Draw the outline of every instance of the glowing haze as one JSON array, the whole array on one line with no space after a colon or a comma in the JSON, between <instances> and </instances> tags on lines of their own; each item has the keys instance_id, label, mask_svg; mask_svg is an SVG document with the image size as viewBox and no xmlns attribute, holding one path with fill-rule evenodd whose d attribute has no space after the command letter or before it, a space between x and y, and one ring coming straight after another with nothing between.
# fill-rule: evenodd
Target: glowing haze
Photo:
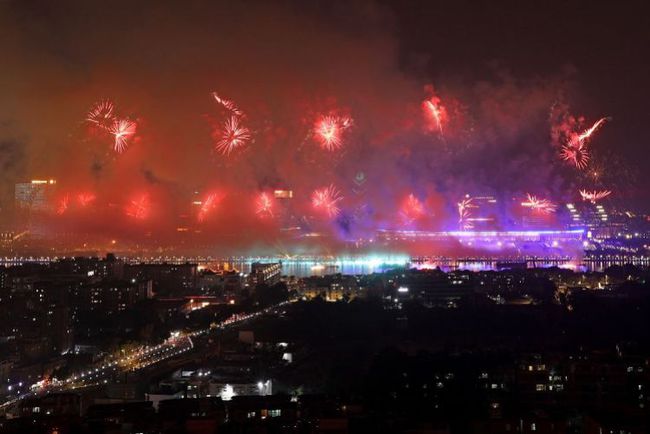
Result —
<instances>
[{"instance_id":1,"label":"glowing haze","mask_svg":"<svg viewBox=\"0 0 650 434\"><path fill-rule=\"evenodd\" d=\"M321 9L260 2L222 5L191 2L186 6L157 3L119 7L96 8L89 2L74 2L73 20L65 7L37 15L14 3L4 16L21 24L6 26L4 77L21 77L2 87L4 100L0 105L2 135L16 145L4 179L56 178L59 191L55 224L112 240L133 239L156 245L173 244L188 232L223 250L261 246L275 252L288 227L301 227L299 234L321 234L323 244L368 237L381 228L471 229L472 201L464 195L494 195L504 205L503 214L519 212L519 204L546 212L555 204L579 198L578 189L610 190L606 179L590 184L561 160L567 159L580 169L587 169L601 147L600 131L611 127L571 120L570 112L610 113L608 107L585 107L570 99L572 84L564 72L540 78L518 78L498 66L479 80L405 72L400 63L400 49L388 9L372 3L331 6L333 16L343 12L352 21L328 24ZM591 137L580 140L590 153L576 158L577 147L570 138L588 132ZM529 190L539 195L521 202ZM364 22L362 29L351 22Z\"/></svg>"}]
</instances>

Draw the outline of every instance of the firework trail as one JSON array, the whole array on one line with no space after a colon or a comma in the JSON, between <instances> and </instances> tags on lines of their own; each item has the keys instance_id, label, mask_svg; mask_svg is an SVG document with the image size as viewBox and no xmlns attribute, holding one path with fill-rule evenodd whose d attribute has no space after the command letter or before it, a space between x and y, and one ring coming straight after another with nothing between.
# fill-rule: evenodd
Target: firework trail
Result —
<instances>
[{"instance_id":1,"label":"firework trail","mask_svg":"<svg viewBox=\"0 0 650 434\"><path fill-rule=\"evenodd\" d=\"M115 121L114 113L115 109L114 103L107 99L98 102L91 108L86 117L86 121L103 129L109 130Z\"/></svg>"},{"instance_id":2,"label":"firework trail","mask_svg":"<svg viewBox=\"0 0 650 434\"><path fill-rule=\"evenodd\" d=\"M348 117L342 117L329 115L319 118L314 126L314 134L321 147L322 148L329 151L335 151L339 149L343 146L343 132L352 125L352 119Z\"/></svg>"},{"instance_id":3,"label":"firework trail","mask_svg":"<svg viewBox=\"0 0 650 434\"><path fill-rule=\"evenodd\" d=\"M575 137L573 141L572 146L576 147L581 144L583 144L586 140L590 138L594 132L600 128L605 122L612 118L607 117L603 117L594 123L591 127Z\"/></svg>"},{"instance_id":4,"label":"firework trail","mask_svg":"<svg viewBox=\"0 0 650 434\"><path fill-rule=\"evenodd\" d=\"M129 142L130 138L136 133L137 125L136 123L128 119L116 119L113 123L109 130L109 131L114 137L114 150L118 153L122 153L127 149Z\"/></svg>"},{"instance_id":5,"label":"firework trail","mask_svg":"<svg viewBox=\"0 0 650 434\"><path fill-rule=\"evenodd\" d=\"M315 209L324 211L329 217L335 217L340 211L340 210L337 204L343 199L340 195L339 191L332 185L328 185L330 186L315 190L312 194L312 205Z\"/></svg>"},{"instance_id":6,"label":"firework trail","mask_svg":"<svg viewBox=\"0 0 650 434\"><path fill-rule=\"evenodd\" d=\"M239 109L235 103L231 100L221 97L216 92L212 92L212 95L216 102L222 106L234 115L241 117L245 116L244 115L243 111Z\"/></svg>"},{"instance_id":7,"label":"firework trail","mask_svg":"<svg viewBox=\"0 0 650 434\"><path fill-rule=\"evenodd\" d=\"M473 229L474 226L472 222L470 221L471 213L470 209L474 206L471 198L467 198L457 203L458 214L460 219L458 220L461 230L466 230Z\"/></svg>"},{"instance_id":8,"label":"firework trail","mask_svg":"<svg viewBox=\"0 0 650 434\"><path fill-rule=\"evenodd\" d=\"M274 200L272 196L265 192L262 192L257 196L255 204L256 206L256 213L259 217L263 218L268 217L273 217Z\"/></svg>"},{"instance_id":9,"label":"firework trail","mask_svg":"<svg viewBox=\"0 0 650 434\"><path fill-rule=\"evenodd\" d=\"M444 134L443 125L447 120L447 111L445 107L441 104L440 100L437 96L433 96L423 102L423 107L427 118L434 122L436 128L439 132L442 137Z\"/></svg>"},{"instance_id":10,"label":"firework trail","mask_svg":"<svg viewBox=\"0 0 650 434\"><path fill-rule=\"evenodd\" d=\"M210 193L201 203L201 206L197 217L199 222L205 221L208 217L218 205L220 200L220 196L214 193Z\"/></svg>"},{"instance_id":11,"label":"firework trail","mask_svg":"<svg viewBox=\"0 0 650 434\"><path fill-rule=\"evenodd\" d=\"M609 190L595 190L591 191L585 190L580 190L579 192L581 197L583 201L588 201L595 204L596 202L605 198L609 196L612 192Z\"/></svg>"},{"instance_id":12,"label":"firework trail","mask_svg":"<svg viewBox=\"0 0 650 434\"><path fill-rule=\"evenodd\" d=\"M60 215L64 214L67 210L69 206L69 195L66 194L59 202L58 206L57 207L57 214Z\"/></svg>"},{"instance_id":13,"label":"firework trail","mask_svg":"<svg viewBox=\"0 0 650 434\"><path fill-rule=\"evenodd\" d=\"M78 203L80 207L85 207L91 203L96 199L95 195L91 193L79 193L76 198Z\"/></svg>"},{"instance_id":14,"label":"firework trail","mask_svg":"<svg viewBox=\"0 0 650 434\"><path fill-rule=\"evenodd\" d=\"M405 200L404 200L400 214L402 218L405 223L411 223L416 220L423 216L425 212L424 206L420 200L412 194L409 194Z\"/></svg>"},{"instance_id":15,"label":"firework trail","mask_svg":"<svg viewBox=\"0 0 650 434\"><path fill-rule=\"evenodd\" d=\"M215 147L218 151L224 155L228 155L236 149L243 146L251 139L250 131L247 127L242 126L238 117L233 115L225 122L221 131L221 136Z\"/></svg>"},{"instance_id":16,"label":"firework trail","mask_svg":"<svg viewBox=\"0 0 650 434\"><path fill-rule=\"evenodd\" d=\"M529 208L535 212L546 214L552 213L556 211L557 206L547 199L540 199L533 195L527 193L527 197L526 201L522 202L521 206Z\"/></svg>"},{"instance_id":17,"label":"firework trail","mask_svg":"<svg viewBox=\"0 0 650 434\"><path fill-rule=\"evenodd\" d=\"M125 210L125 214L130 217L140 220L143 220L147 218L150 212L150 203L148 195L144 194L137 198L130 201Z\"/></svg>"},{"instance_id":18,"label":"firework trail","mask_svg":"<svg viewBox=\"0 0 650 434\"><path fill-rule=\"evenodd\" d=\"M604 117L595 122L591 127L579 133L575 132L583 120L580 118L576 119L566 113L566 107L561 107L558 112L562 112L559 122L553 126L551 131L554 142L560 142L560 158L576 167L579 170L585 170L590 163L591 157L588 145L589 140L598 129L607 121L612 119L608 117ZM551 109L551 119L559 116L554 114L555 108Z\"/></svg>"}]
</instances>

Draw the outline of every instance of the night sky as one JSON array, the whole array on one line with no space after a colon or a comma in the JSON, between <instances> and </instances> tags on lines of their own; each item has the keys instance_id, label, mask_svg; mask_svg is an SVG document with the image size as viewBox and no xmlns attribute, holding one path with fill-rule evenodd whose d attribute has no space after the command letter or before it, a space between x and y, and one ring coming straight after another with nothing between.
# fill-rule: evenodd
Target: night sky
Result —
<instances>
[{"instance_id":1,"label":"night sky","mask_svg":"<svg viewBox=\"0 0 650 434\"><path fill-rule=\"evenodd\" d=\"M230 209L245 195L285 186L307 198L313 189L333 183L343 192L342 212L345 222L335 222L335 231L354 234L395 223L391 213L407 194L415 194L428 209L426 220L415 225L445 227L454 217L455 200L465 192L486 192L509 198L529 192L561 202L574 199L578 188L611 188L616 205L648 211L650 179L643 175L648 160L650 73L650 7L644 2L514 2L498 1L361 2L65 1L4 1L0 3L0 48L4 56L0 73L0 162L4 204L10 203L14 181L38 177L56 177L62 188L77 191L80 185L95 192L102 202L118 208L133 195L146 190L157 207L150 225L174 225L194 193L218 189L231 199L223 207ZM589 126L601 117L612 116L590 143L595 161L607 174L593 183L557 159L558 145L552 135L552 110L560 110ZM216 90L242 106L254 137L247 149L226 158L215 153L211 133L222 121L210 94ZM84 119L90 107L101 98L110 98L123 115L138 121L138 132L126 153L114 156L105 137L89 134ZM355 119L341 153L324 153L314 145L311 129L319 114L343 114ZM420 103L434 91L451 114L445 138L424 129ZM236 222L249 228L257 224L248 209L225 213L219 224ZM361 172L368 179L362 194L351 192L354 177ZM127 220L113 224L116 231L131 225Z\"/></svg>"}]
</instances>

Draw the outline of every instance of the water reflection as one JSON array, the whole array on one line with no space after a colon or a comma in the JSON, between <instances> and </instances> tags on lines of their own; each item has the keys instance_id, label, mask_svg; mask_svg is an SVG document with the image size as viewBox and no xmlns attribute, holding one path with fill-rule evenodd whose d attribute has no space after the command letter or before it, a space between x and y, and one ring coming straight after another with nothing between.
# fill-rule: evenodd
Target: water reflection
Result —
<instances>
[{"instance_id":1,"label":"water reflection","mask_svg":"<svg viewBox=\"0 0 650 434\"><path fill-rule=\"evenodd\" d=\"M579 272L603 271L607 268L614 265L624 265L630 263L642 267L650 266L647 259L630 259L600 261L567 259L550 261L524 261L518 262L514 261L490 260L436 260L418 262L398 261L388 264L377 261L365 261L361 260L351 261L334 259L330 261L291 261L282 263L282 275L301 277L320 276L338 273L352 275L362 275L382 272L401 267L421 269L433 269L438 268L447 272L456 270L483 271L496 271L508 268L543 268L556 267L570 269ZM219 265L245 273L249 273L254 259L221 263Z\"/></svg>"}]
</instances>

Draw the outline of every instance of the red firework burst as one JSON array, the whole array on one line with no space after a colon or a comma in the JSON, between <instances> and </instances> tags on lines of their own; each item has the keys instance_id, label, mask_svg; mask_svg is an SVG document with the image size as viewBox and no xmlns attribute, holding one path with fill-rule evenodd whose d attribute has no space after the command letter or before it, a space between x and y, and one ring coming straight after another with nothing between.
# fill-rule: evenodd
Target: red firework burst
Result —
<instances>
[{"instance_id":1,"label":"red firework burst","mask_svg":"<svg viewBox=\"0 0 650 434\"><path fill-rule=\"evenodd\" d=\"M80 207L86 207L96 199L96 196L92 193L79 193L76 198L78 203Z\"/></svg>"},{"instance_id":2,"label":"red firework burst","mask_svg":"<svg viewBox=\"0 0 650 434\"><path fill-rule=\"evenodd\" d=\"M412 194L409 194L403 202L401 209L400 214L402 218L406 223L410 223L420 218L424 215L425 211L424 206L420 200Z\"/></svg>"},{"instance_id":3,"label":"red firework burst","mask_svg":"<svg viewBox=\"0 0 650 434\"><path fill-rule=\"evenodd\" d=\"M197 218L199 222L205 221L209 216L215 210L218 205L220 201L221 196L215 193L211 193L206 196L205 199L201 202L200 207Z\"/></svg>"},{"instance_id":4,"label":"red firework burst","mask_svg":"<svg viewBox=\"0 0 650 434\"><path fill-rule=\"evenodd\" d=\"M116 119L111 126L109 131L114 137L114 150L119 153L124 152L128 147L130 138L136 133L137 125L136 123L128 119Z\"/></svg>"},{"instance_id":5,"label":"red firework burst","mask_svg":"<svg viewBox=\"0 0 650 434\"><path fill-rule=\"evenodd\" d=\"M591 158L588 149L583 142L579 142L578 146L574 146L570 144L565 144L560 151L560 155L563 160L568 162L575 166L578 169L582 170L586 168Z\"/></svg>"},{"instance_id":6,"label":"red firework burst","mask_svg":"<svg viewBox=\"0 0 650 434\"><path fill-rule=\"evenodd\" d=\"M251 139L250 130L242 125L239 118L236 116L231 116L224 124L222 129L220 132L220 137L216 144L216 150L225 155L229 155L234 150L243 146Z\"/></svg>"},{"instance_id":7,"label":"red firework burst","mask_svg":"<svg viewBox=\"0 0 650 434\"><path fill-rule=\"evenodd\" d=\"M521 203L521 206L529 208L535 212L538 212L543 214L547 214L555 212L557 207L556 205L547 199L540 199L533 195L527 193L527 197L525 201Z\"/></svg>"},{"instance_id":8,"label":"red firework burst","mask_svg":"<svg viewBox=\"0 0 650 434\"><path fill-rule=\"evenodd\" d=\"M329 151L335 151L339 149L343 146L343 132L352 125L352 120L348 117L344 117L328 115L322 117L317 120L314 126L314 134L321 147L322 148Z\"/></svg>"},{"instance_id":9,"label":"red firework burst","mask_svg":"<svg viewBox=\"0 0 650 434\"><path fill-rule=\"evenodd\" d=\"M440 98L434 95L423 102L423 109L426 117L430 123L430 129L437 129L442 136L444 133L443 127L446 123L448 119L447 111L445 107L441 104Z\"/></svg>"},{"instance_id":10,"label":"red firework burst","mask_svg":"<svg viewBox=\"0 0 650 434\"><path fill-rule=\"evenodd\" d=\"M474 226L472 221L470 221L471 215L471 210L474 206L471 198L467 198L457 203L457 207L459 218L458 222L462 230L466 230L473 229Z\"/></svg>"},{"instance_id":11,"label":"red firework burst","mask_svg":"<svg viewBox=\"0 0 650 434\"><path fill-rule=\"evenodd\" d=\"M130 217L135 218L133 219L143 220L147 219L150 213L150 206L151 208L149 197L146 193L131 200L127 205L125 209L125 214Z\"/></svg>"},{"instance_id":12,"label":"red firework burst","mask_svg":"<svg viewBox=\"0 0 650 434\"><path fill-rule=\"evenodd\" d=\"M583 201L588 201L594 203L607 197L612 193L610 190L595 190L591 191L585 190L580 190L579 192Z\"/></svg>"},{"instance_id":13,"label":"red firework burst","mask_svg":"<svg viewBox=\"0 0 650 434\"><path fill-rule=\"evenodd\" d=\"M273 216L274 198L269 194L265 192L261 192L257 197L255 202L256 208L256 213L259 217L264 218Z\"/></svg>"},{"instance_id":14,"label":"red firework burst","mask_svg":"<svg viewBox=\"0 0 650 434\"><path fill-rule=\"evenodd\" d=\"M315 209L323 211L330 217L336 216L341 211L337 204L343 199L338 190L332 185L315 190L312 194L312 205Z\"/></svg>"},{"instance_id":15,"label":"red firework burst","mask_svg":"<svg viewBox=\"0 0 650 434\"><path fill-rule=\"evenodd\" d=\"M64 214L67 210L69 206L69 202L70 200L69 195L66 194L64 197L62 197L58 204L57 209L57 214L60 215Z\"/></svg>"},{"instance_id":16,"label":"red firework burst","mask_svg":"<svg viewBox=\"0 0 650 434\"><path fill-rule=\"evenodd\" d=\"M107 99L98 102L91 108L86 117L86 121L96 126L106 130L109 130L113 124L115 119L114 115L115 107L113 102Z\"/></svg>"},{"instance_id":17,"label":"red firework burst","mask_svg":"<svg viewBox=\"0 0 650 434\"><path fill-rule=\"evenodd\" d=\"M217 103L233 114L237 116L244 116L243 111L238 108L236 104L232 100L224 98L218 95L217 92L212 92L213 97Z\"/></svg>"}]
</instances>

